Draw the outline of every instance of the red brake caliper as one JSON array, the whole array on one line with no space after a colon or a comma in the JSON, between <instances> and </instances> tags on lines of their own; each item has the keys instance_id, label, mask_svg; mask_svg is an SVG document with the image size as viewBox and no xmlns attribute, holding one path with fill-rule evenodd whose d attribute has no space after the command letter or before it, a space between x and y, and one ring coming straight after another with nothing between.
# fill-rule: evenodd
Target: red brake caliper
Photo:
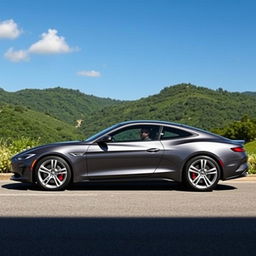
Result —
<instances>
[{"instance_id":1,"label":"red brake caliper","mask_svg":"<svg viewBox=\"0 0 256 256\"><path fill-rule=\"evenodd\" d=\"M64 177L64 175L62 174L60 174L57 176L60 181L63 181Z\"/></svg>"},{"instance_id":2,"label":"red brake caliper","mask_svg":"<svg viewBox=\"0 0 256 256\"><path fill-rule=\"evenodd\" d=\"M197 174L193 172L191 175L192 180L196 179L197 175Z\"/></svg>"}]
</instances>

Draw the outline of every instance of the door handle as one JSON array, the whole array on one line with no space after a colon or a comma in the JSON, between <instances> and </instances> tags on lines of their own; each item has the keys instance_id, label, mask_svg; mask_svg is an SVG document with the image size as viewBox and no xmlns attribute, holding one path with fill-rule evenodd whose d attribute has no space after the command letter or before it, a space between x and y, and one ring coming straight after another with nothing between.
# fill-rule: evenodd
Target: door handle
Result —
<instances>
[{"instance_id":1,"label":"door handle","mask_svg":"<svg viewBox=\"0 0 256 256\"><path fill-rule=\"evenodd\" d=\"M161 150L158 148L151 148L146 151L148 152L157 152Z\"/></svg>"}]
</instances>

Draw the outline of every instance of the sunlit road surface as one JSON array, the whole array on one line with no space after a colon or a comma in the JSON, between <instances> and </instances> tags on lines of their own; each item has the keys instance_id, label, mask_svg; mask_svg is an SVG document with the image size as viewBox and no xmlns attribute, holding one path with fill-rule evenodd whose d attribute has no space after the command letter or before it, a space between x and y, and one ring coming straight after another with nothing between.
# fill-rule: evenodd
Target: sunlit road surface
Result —
<instances>
[{"instance_id":1,"label":"sunlit road surface","mask_svg":"<svg viewBox=\"0 0 256 256\"><path fill-rule=\"evenodd\" d=\"M71 217L226 217L256 217L256 181L250 182L221 182L213 192L196 192L188 191L178 184L170 182L151 182L117 183L82 183L74 185L65 191L57 192L52 192L42 191L38 189L34 185L17 183L12 181L0 181L0 216L6 216Z\"/></svg>"},{"instance_id":2,"label":"sunlit road surface","mask_svg":"<svg viewBox=\"0 0 256 256\"><path fill-rule=\"evenodd\" d=\"M187 191L181 186L176 183L164 182L127 183L117 184L111 183L77 184L62 192L46 192L38 190L36 186L8 181L0 181L0 256L34 255L47 256L51 255L72 256L160 256L190 256L255 255L256 213L256 182L223 182L212 192L193 192Z\"/></svg>"}]
</instances>

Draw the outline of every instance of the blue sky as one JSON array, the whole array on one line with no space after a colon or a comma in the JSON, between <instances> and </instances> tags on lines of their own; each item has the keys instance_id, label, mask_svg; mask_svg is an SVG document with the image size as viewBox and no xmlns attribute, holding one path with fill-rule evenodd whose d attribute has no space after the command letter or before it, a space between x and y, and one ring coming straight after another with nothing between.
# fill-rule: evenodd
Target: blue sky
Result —
<instances>
[{"instance_id":1,"label":"blue sky","mask_svg":"<svg viewBox=\"0 0 256 256\"><path fill-rule=\"evenodd\" d=\"M157 93L166 86L184 82L203 86L214 89L221 87L229 91L256 91L256 1L243 0L154 0L126 0L112 1L108 0L36 1L22 1L0 0L0 87L8 91L14 91L26 88L46 88L58 86L68 88L78 89L87 94L118 99L136 99Z\"/></svg>"}]
</instances>

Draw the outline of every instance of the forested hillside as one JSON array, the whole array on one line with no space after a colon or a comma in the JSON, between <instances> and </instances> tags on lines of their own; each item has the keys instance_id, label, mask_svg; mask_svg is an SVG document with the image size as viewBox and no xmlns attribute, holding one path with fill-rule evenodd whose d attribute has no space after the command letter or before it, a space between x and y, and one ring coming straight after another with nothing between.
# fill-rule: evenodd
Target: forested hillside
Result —
<instances>
[{"instance_id":1,"label":"forested hillside","mask_svg":"<svg viewBox=\"0 0 256 256\"><path fill-rule=\"evenodd\" d=\"M256 96L256 92L245 91L247 92L243 92L243 94L254 96Z\"/></svg>"},{"instance_id":2,"label":"forested hillside","mask_svg":"<svg viewBox=\"0 0 256 256\"><path fill-rule=\"evenodd\" d=\"M37 89L27 89L15 92L7 92L2 89L0 91L0 103L5 103L25 106L33 110L48 114L58 119L69 123L75 125L77 120L81 119L81 120L104 107L119 103L119 101L114 100L107 98L101 98L90 95L87 95L77 90L67 89L59 87L55 88L41 90Z\"/></svg>"},{"instance_id":3,"label":"forested hillside","mask_svg":"<svg viewBox=\"0 0 256 256\"><path fill-rule=\"evenodd\" d=\"M233 93L225 91L221 89L213 90L188 84L181 84L165 88L158 94L135 101L129 102L125 102L117 106L114 105L103 109L99 111L92 116L87 116L82 126L85 134L89 135L100 129L113 124L117 122L134 119L152 119L163 120L182 123L206 129L220 128L235 120L239 120L245 115L252 117L256 117L256 98L254 95L250 95L239 93Z\"/></svg>"},{"instance_id":4,"label":"forested hillside","mask_svg":"<svg viewBox=\"0 0 256 256\"><path fill-rule=\"evenodd\" d=\"M2 137L26 135L28 137L42 137L46 142L53 141L86 137L102 129L115 123L128 120L143 119L164 120L174 122L182 123L206 129L212 130L218 128L222 128L246 115L251 118L256 118L256 97L253 92L247 93L233 93L222 90L224 89L213 90L188 84L181 84L173 86L166 87L158 94L132 101L118 101L87 95L77 90L58 88L41 90L33 89L27 89L16 92L7 92L0 89L0 102L2 106L0 116L1 125L0 132ZM75 128L78 119L82 120L80 128ZM8 106L2 107L7 104L8 102ZM222 129L221 133L225 133Z\"/></svg>"},{"instance_id":5,"label":"forested hillside","mask_svg":"<svg viewBox=\"0 0 256 256\"><path fill-rule=\"evenodd\" d=\"M0 108L0 128L1 140L14 140L19 138L24 137L36 140L40 143L43 143L59 141L72 140L82 139L83 137L81 131L73 126L43 113L33 111L21 106L2 105Z\"/></svg>"}]
</instances>

